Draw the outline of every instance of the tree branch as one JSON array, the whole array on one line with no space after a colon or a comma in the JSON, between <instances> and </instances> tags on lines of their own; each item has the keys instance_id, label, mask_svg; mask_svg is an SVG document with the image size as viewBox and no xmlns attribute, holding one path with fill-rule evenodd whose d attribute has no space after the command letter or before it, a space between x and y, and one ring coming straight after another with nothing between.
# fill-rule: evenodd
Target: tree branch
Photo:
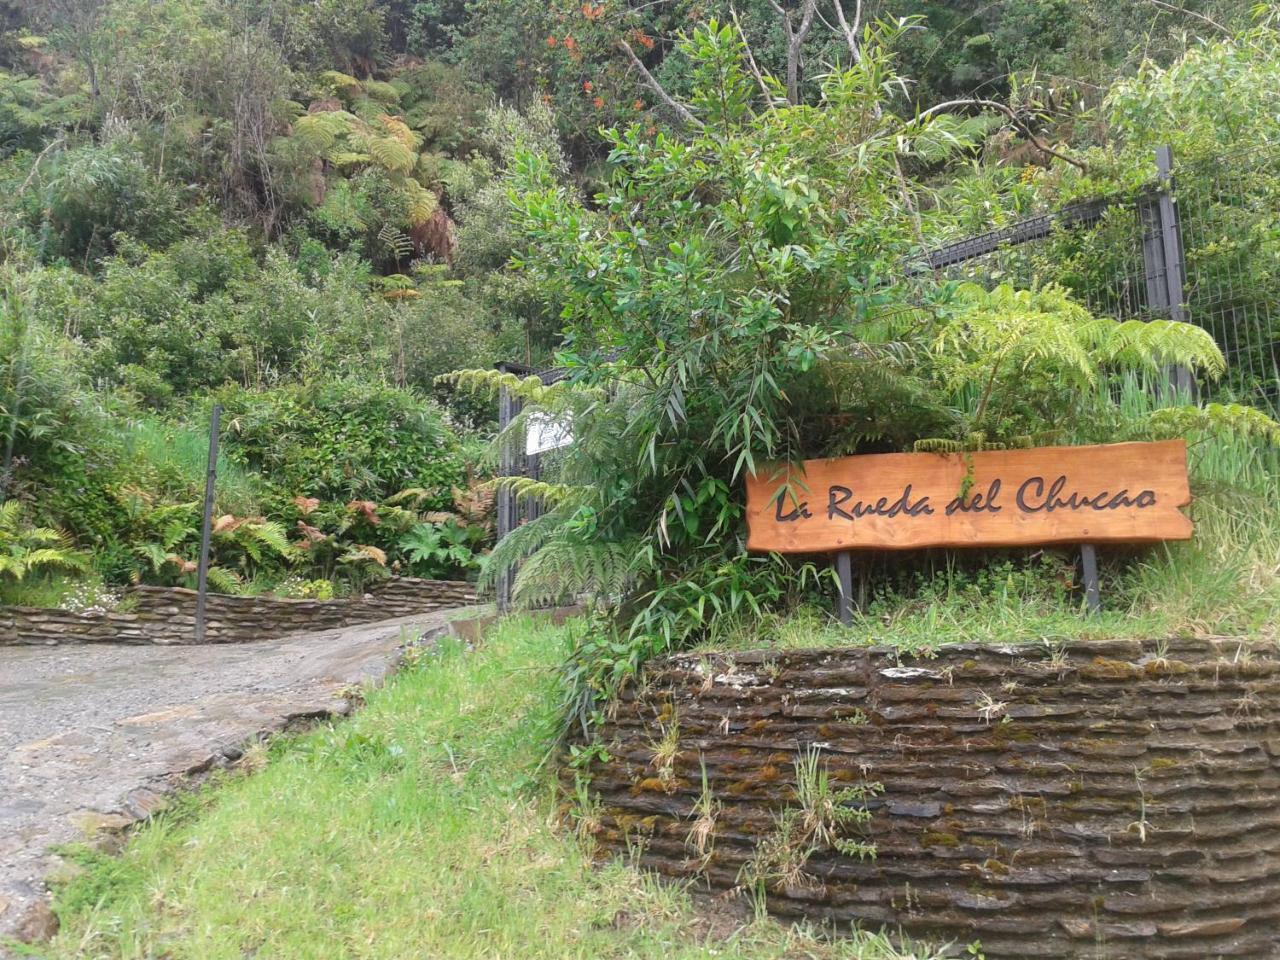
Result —
<instances>
[{"instance_id":1,"label":"tree branch","mask_svg":"<svg viewBox=\"0 0 1280 960\"><path fill-rule=\"evenodd\" d=\"M1036 148L1042 152L1071 164L1083 172L1087 172L1088 167L1084 162L1056 150L1043 141L1026 123L1019 118L1014 110L1007 105L997 101L973 98L968 98L944 102L928 109L917 115L916 120L922 120L932 115L948 110L960 107L978 107L995 110L1006 116Z\"/></svg>"},{"instance_id":2,"label":"tree branch","mask_svg":"<svg viewBox=\"0 0 1280 960\"><path fill-rule=\"evenodd\" d=\"M799 101L799 87L800 67L803 55L803 45L812 28L815 15L817 11L817 0L804 0L801 21L797 29L793 23L791 12L785 9L775 0L768 0L770 5L782 20L787 40L787 91L788 101L795 106Z\"/></svg>"},{"instance_id":3,"label":"tree branch","mask_svg":"<svg viewBox=\"0 0 1280 960\"><path fill-rule=\"evenodd\" d=\"M857 0L852 25L848 21L843 6L842 0L832 0L839 25L852 55L857 63L862 63L862 54L857 35L860 28L863 14L863 0Z\"/></svg>"},{"instance_id":4,"label":"tree branch","mask_svg":"<svg viewBox=\"0 0 1280 960\"><path fill-rule=\"evenodd\" d=\"M634 67L639 71L644 82L663 102L670 109L687 125L697 128L703 128L703 123L684 106L670 96L637 56L625 39L619 39L617 43L618 48L627 55Z\"/></svg>"},{"instance_id":5,"label":"tree branch","mask_svg":"<svg viewBox=\"0 0 1280 960\"><path fill-rule=\"evenodd\" d=\"M746 56L747 63L761 90L770 109L774 109L774 98L755 59L747 38L741 24L735 7L731 3L730 10L732 19L741 39Z\"/></svg>"},{"instance_id":6,"label":"tree branch","mask_svg":"<svg viewBox=\"0 0 1280 960\"><path fill-rule=\"evenodd\" d=\"M28 175L17 192L17 196L21 196L30 185L36 176L41 163L49 153L65 144L65 140L63 136L58 136L46 146L38 155L34 161Z\"/></svg>"},{"instance_id":7,"label":"tree branch","mask_svg":"<svg viewBox=\"0 0 1280 960\"><path fill-rule=\"evenodd\" d=\"M1148 0L1148 2L1159 8L1199 20L1225 35L1229 37L1234 35L1231 30L1204 14L1174 5L1163 0Z\"/></svg>"}]
</instances>

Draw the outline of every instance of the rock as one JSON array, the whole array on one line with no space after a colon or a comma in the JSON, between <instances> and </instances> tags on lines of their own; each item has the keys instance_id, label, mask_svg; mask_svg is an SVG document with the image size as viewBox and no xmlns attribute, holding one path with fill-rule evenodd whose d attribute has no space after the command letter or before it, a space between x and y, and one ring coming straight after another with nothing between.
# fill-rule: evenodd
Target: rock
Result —
<instances>
[{"instance_id":1,"label":"rock","mask_svg":"<svg viewBox=\"0 0 1280 960\"><path fill-rule=\"evenodd\" d=\"M42 943L52 938L58 931L59 923L49 904L43 900L39 900L30 906L16 928L15 935L20 942L28 944Z\"/></svg>"},{"instance_id":2,"label":"rock","mask_svg":"<svg viewBox=\"0 0 1280 960\"><path fill-rule=\"evenodd\" d=\"M1161 935L1174 938L1185 937L1205 937L1220 936L1234 932L1244 926L1246 922L1244 918L1223 918L1218 920L1192 921L1159 925L1159 931Z\"/></svg>"},{"instance_id":3,"label":"rock","mask_svg":"<svg viewBox=\"0 0 1280 960\"><path fill-rule=\"evenodd\" d=\"M71 815L69 819L78 827L85 836L92 838L100 834L120 834L136 821L131 818L119 813L103 813L91 810L86 810Z\"/></svg>"}]
</instances>

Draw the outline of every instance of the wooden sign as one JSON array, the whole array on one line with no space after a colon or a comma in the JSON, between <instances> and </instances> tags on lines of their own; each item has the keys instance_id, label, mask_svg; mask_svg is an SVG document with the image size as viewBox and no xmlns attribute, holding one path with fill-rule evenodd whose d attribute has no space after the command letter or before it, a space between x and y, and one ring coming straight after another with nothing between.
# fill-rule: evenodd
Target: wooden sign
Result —
<instances>
[{"instance_id":1,"label":"wooden sign","mask_svg":"<svg viewBox=\"0 0 1280 960\"><path fill-rule=\"evenodd\" d=\"M949 454L881 454L805 461L802 470L781 466L750 477L747 482L748 548L759 552L810 553L864 549L909 549L929 547L1006 546L1065 543L1134 543L1190 539L1193 524L1179 509L1190 502L1185 441L1041 448Z\"/></svg>"}]
</instances>

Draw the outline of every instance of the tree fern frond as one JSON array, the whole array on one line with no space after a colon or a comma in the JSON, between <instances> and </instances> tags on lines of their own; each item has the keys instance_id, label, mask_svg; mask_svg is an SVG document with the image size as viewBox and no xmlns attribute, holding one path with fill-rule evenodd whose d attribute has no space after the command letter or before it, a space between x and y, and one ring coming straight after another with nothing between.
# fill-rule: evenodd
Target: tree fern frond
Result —
<instances>
[{"instance_id":1,"label":"tree fern frond","mask_svg":"<svg viewBox=\"0 0 1280 960\"><path fill-rule=\"evenodd\" d=\"M401 97L400 90L392 83L374 80L366 80L363 84L363 92L372 99L385 104L399 104Z\"/></svg>"},{"instance_id":2,"label":"tree fern frond","mask_svg":"<svg viewBox=\"0 0 1280 960\"><path fill-rule=\"evenodd\" d=\"M534 606L589 593L599 596L612 596L623 592L628 582L636 554L635 544L603 541L586 541L564 538L550 541L530 557L520 568L514 584L513 599L523 606Z\"/></svg>"},{"instance_id":3,"label":"tree fern frond","mask_svg":"<svg viewBox=\"0 0 1280 960\"><path fill-rule=\"evenodd\" d=\"M380 230L377 239L398 260L406 260L413 254L413 240L391 224L386 222Z\"/></svg>"},{"instance_id":4,"label":"tree fern frond","mask_svg":"<svg viewBox=\"0 0 1280 960\"><path fill-rule=\"evenodd\" d=\"M1190 405L1161 408L1147 414L1145 420L1150 432L1159 437L1186 437L1201 434L1233 437L1263 442L1280 446L1280 424L1258 409L1238 404L1210 403L1202 406Z\"/></svg>"},{"instance_id":5,"label":"tree fern frond","mask_svg":"<svg viewBox=\"0 0 1280 960\"><path fill-rule=\"evenodd\" d=\"M586 492L582 488L564 484L548 482L522 476L494 477L490 484L497 489L505 489L517 497L529 497L538 499L547 504L560 505L573 503L584 499Z\"/></svg>"},{"instance_id":6,"label":"tree fern frond","mask_svg":"<svg viewBox=\"0 0 1280 960\"><path fill-rule=\"evenodd\" d=\"M409 179L405 186L405 191L408 202L407 216L410 223L415 226L421 226L427 223L435 213L439 206L439 199L434 192L423 187L415 181Z\"/></svg>"},{"instance_id":7,"label":"tree fern frond","mask_svg":"<svg viewBox=\"0 0 1280 960\"><path fill-rule=\"evenodd\" d=\"M562 535L561 528L573 513L568 508L555 508L519 526L504 537L482 561L478 585L481 590L492 588L502 570L514 568L553 538Z\"/></svg>"},{"instance_id":8,"label":"tree fern frond","mask_svg":"<svg viewBox=\"0 0 1280 960\"><path fill-rule=\"evenodd\" d=\"M416 154L422 144L422 136L406 124L401 117L384 114L378 118L380 124L388 136L401 144L414 154L414 161L416 162Z\"/></svg>"},{"instance_id":9,"label":"tree fern frond","mask_svg":"<svg viewBox=\"0 0 1280 960\"><path fill-rule=\"evenodd\" d=\"M394 137L370 135L356 141L354 145L368 154L378 166L393 173L405 175L412 170L416 162L416 153L402 142Z\"/></svg>"},{"instance_id":10,"label":"tree fern frond","mask_svg":"<svg viewBox=\"0 0 1280 960\"><path fill-rule=\"evenodd\" d=\"M914 451L918 453L957 453L964 450L964 444L958 440L946 438L922 438L915 441L913 445Z\"/></svg>"}]
</instances>

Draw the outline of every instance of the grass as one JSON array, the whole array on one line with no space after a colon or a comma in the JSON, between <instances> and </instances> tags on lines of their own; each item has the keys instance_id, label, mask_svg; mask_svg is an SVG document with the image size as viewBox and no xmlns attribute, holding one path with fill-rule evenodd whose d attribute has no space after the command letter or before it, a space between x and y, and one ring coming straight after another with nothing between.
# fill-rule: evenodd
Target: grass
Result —
<instances>
[{"instance_id":1,"label":"grass","mask_svg":"<svg viewBox=\"0 0 1280 960\"><path fill-rule=\"evenodd\" d=\"M203 491L208 454L209 437L207 424L173 424L154 417L141 417L129 423L125 436L133 454L178 482L183 488L179 495L195 494ZM228 457L224 447L219 450L217 461L217 491L219 508L239 515L251 515L257 512L262 494L261 478Z\"/></svg>"},{"instance_id":2,"label":"grass","mask_svg":"<svg viewBox=\"0 0 1280 960\"><path fill-rule=\"evenodd\" d=\"M1191 542L1163 544L1141 550L1100 549L1103 612L1095 617L1084 612L1075 570L1076 552L1065 548L1016 553L942 551L901 560L886 553L873 558L878 565L869 578L870 597L850 628L834 622L830 608L808 607L762 620L724 618L714 624L701 649L792 648L881 644L907 652L925 652L953 643L1003 643L1176 636L1238 636L1261 642L1280 642L1280 449L1247 440L1206 438L1189 446L1189 463L1194 498L1190 511L1196 530Z\"/></svg>"},{"instance_id":3,"label":"grass","mask_svg":"<svg viewBox=\"0 0 1280 960\"><path fill-rule=\"evenodd\" d=\"M696 958L831 958L893 960L942 956L929 950L893 947L885 937L864 932L829 940L805 928L696 911L687 893L617 863L593 865L587 850L565 829L549 772L539 767L554 727L555 671L572 629L524 621L504 624L473 652L447 640L437 655L426 655L369 696L367 706L352 719L255 751L250 775L231 775L136 833L119 858L84 853L85 872L60 891L55 905L64 927L47 952L51 958L365 958Z\"/></svg>"}]
</instances>

